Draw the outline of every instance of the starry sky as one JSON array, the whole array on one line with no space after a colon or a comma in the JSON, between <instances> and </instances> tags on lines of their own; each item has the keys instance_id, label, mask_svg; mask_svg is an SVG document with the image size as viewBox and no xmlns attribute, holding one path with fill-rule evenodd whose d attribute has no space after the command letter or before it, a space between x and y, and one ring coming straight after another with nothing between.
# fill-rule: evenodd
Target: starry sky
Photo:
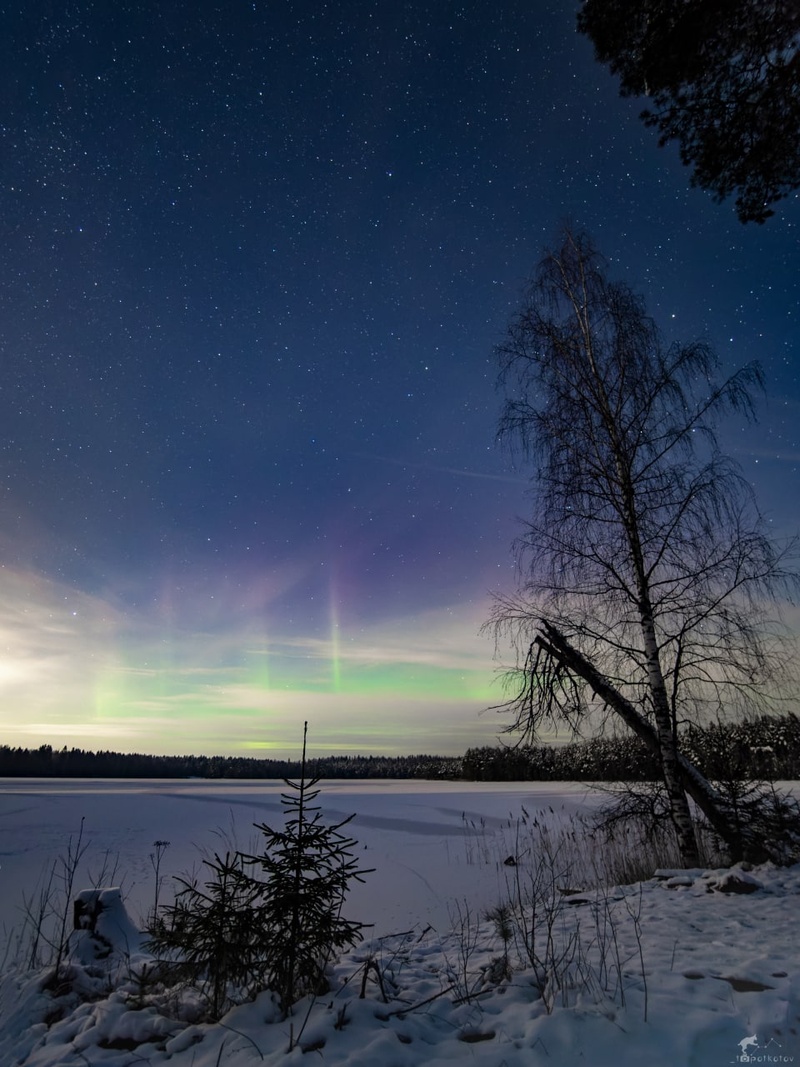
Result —
<instances>
[{"instance_id":1,"label":"starry sky","mask_svg":"<svg viewBox=\"0 0 800 1067\"><path fill-rule=\"evenodd\" d=\"M785 201L763 228L738 224L732 207L689 187L687 171L636 119L641 104L618 97L615 83L574 28L577 0L413 0L391 4L374 0L75 0L68 4L23 4L7 6L0 49L0 310L0 743L153 752L264 755L296 754L305 718L316 753L455 753L493 740L503 721L486 708L502 699L493 642L480 632L493 593L515 583L511 544L527 505L528 470L516 468L494 441L500 405L493 354L536 263L565 220L588 230L618 276L641 292L668 340L709 339L728 371L753 358L763 362L768 387L758 429L726 425L723 440L740 461L777 533L800 527L800 248L800 198Z\"/></svg>"}]
</instances>

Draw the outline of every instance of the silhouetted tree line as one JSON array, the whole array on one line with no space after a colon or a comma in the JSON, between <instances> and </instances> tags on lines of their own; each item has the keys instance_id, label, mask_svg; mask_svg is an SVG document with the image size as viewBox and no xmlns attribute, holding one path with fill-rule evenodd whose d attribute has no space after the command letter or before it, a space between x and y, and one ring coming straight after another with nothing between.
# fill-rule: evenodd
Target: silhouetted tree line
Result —
<instances>
[{"instance_id":1,"label":"silhouetted tree line","mask_svg":"<svg viewBox=\"0 0 800 1067\"><path fill-rule=\"evenodd\" d=\"M541 745L506 748L489 746L467 750L463 762L463 777L468 780L481 781L643 781L654 780L659 776L656 756L636 737L620 737L616 738L599 738L561 745Z\"/></svg>"},{"instance_id":2,"label":"silhouetted tree line","mask_svg":"<svg viewBox=\"0 0 800 1067\"><path fill-rule=\"evenodd\" d=\"M463 758L425 755L401 756L327 756L308 763L315 777L349 779L392 778L402 779L492 781L651 781L660 778L656 757L636 736L595 738L570 744L508 747L488 746L468 749ZM135 778L266 779L297 778L302 769L299 761L239 757L167 756L88 751L43 745L34 750L0 745L0 777ZM679 748L706 777L714 781L735 781L745 779L800 780L800 717L792 713L784 717L764 716L736 724L689 727L680 734Z\"/></svg>"},{"instance_id":3,"label":"silhouetted tree line","mask_svg":"<svg viewBox=\"0 0 800 1067\"><path fill-rule=\"evenodd\" d=\"M771 780L800 780L800 718L793 713L781 718L765 716L730 727L714 723L701 730L690 726L682 736L682 744L689 758L711 779L721 781L749 778Z\"/></svg>"},{"instance_id":4,"label":"silhouetted tree line","mask_svg":"<svg viewBox=\"0 0 800 1067\"><path fill-rule=\"evenodd\" d=\"M301 770L301 761L249 758L245 757L163 756L140 754L125 754L107 751L93 752L75 748L55 749L48 744L35 749L0 747L0 777L131 778L271 779L297 778ZM379 756L332 756L307 761L314 777L355 779L366 778L407 778L436 779L459 778L461 769L461 758L422 755L393 757Z\"/></svg>"},{"instance_id":5,"label":"silhouetted tree line","mask_svg":"<svg viewBox=\"0 0 800 1067\"><path fill-rule=\"evenodd\" d=\"M548 745L507 748L486 746L467 750L463 760L462 773L465 779L476 781L654 781L661 778L656 756L636 736L595 738L561 746ZM679 748L707 779L714 781L737 781L745 779L800 780L800 720L794 713L783 717L763 716L739 723L725 725L714 723L704 727L689 727L679 736Z\"/></svg>"}]
</instances>

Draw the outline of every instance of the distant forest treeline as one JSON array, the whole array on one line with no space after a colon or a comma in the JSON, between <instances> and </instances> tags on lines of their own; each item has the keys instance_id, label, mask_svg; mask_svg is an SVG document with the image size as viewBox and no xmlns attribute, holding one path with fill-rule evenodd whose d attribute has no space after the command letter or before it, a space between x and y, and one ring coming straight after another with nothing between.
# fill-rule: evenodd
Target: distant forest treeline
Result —
<instances>
[{"instance_id":1,"label":"distant forest treeline","mask_svg":"<svg viewBox=\"0 0 800 1067\"><path fill-rule=\"evenodd\" d=\"M660 777L656 757L636 736L603 737L560 746L531 746L515 748L486 747L467 750L462 763L462 778L476 781L652 781ZM715 723L704 727L690 727L680 733L680 749L708 779L715 781L754 779L777 780L800 780L800 719L794 714L780 717L764 716L743 722L723 725Z\"/></svg>"},{"instance_id":2,"label":"distant forest treeline","mask_svg":"<svg viewBox=\"0 0 800 1067\"><path fill-rule=\"evenodd\" d=\"M310 772L318 777L350 779L373 778L490 781L645 781L659 778L655 756L634 736L596 738L570 744L511 748L492 746L469 749L463 758L423 755L392 757L380 756L329 756L309 761ZM300 773L300 762L238 757L164 756L85 751L45 745L33 750L0 746L0 777L137 778L270 779L296 778ZM740 723L688 728L679 735L682 750L706 777L718 781L752 778L800 780L800 719L792 713L784 717L763 717Z\"/></svg>"},{"instance_id":3,"label":"distant forest treeline","mask_svg":"<svg viewBox=\"0 0 800 1067\"><path fill-rule=\"evenodd\" d=\"M133 778L273 779L294 778L300 774L300 761L240 757L168 756L117 753L108 751L93 752L75 748L56 748L45 745L33 750L0 746L0 777ZM461 758L419 755L394 757L374 756L330 756L308 761L308 767L315 776L330 778L421 778L426 779L459 778L461 769Z\"/></svg>"}]
</instances>

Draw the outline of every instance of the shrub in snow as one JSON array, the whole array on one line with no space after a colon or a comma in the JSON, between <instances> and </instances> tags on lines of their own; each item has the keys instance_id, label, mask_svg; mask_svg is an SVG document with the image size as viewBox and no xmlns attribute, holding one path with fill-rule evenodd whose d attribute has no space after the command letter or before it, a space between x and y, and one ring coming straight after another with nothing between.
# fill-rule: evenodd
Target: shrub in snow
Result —
<instances>
[{"instance_id":1,"label":"shrub in snow","mask_svg":"<svg viewBox=\"0 0 800 1067\"><path fill-rule=\"evenodd\" d=\"M269 932L263 928L259 906L264 887L251 878L245 869L242 856L236 852L203 861L208 877L203 883L197 878L176 878L181 887L173 903L162 908L150 926L147 947L157 958L159 976L168 984L184 984L196 987L206 1000L208 1016L217 1020L232 1004L252 998L263 987L268 971L262 943Z\"/></svg>"}]
</instances>

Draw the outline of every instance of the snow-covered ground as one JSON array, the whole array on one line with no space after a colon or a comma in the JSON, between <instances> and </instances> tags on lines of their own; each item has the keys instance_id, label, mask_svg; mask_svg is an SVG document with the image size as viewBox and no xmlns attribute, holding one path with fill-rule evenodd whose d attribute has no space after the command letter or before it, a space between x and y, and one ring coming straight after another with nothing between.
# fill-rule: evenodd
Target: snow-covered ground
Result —
<instances>
[{"instance_id":1,"label":"snow-covered ground","mask_svg":"<svg viewBox=\"0 0 800 1067\"><path fill-rule=\"evenodd\" d=\"M34 1067L81 1064L213 1067L321 1062L344 1067L411 1067L466 1063L489 1067L656 1065L710 1067L732 1063L800 1063L800 868L691 872L590 892L587 869L569 868L562 831L598 803L599 795L577 785L504 785L406 782L324 783L319 802L330 821L357 813L350 827L362 866L376 869L348 900L349 917L374 924L365 942L335 964L330 991L282 1022L269 994L231 1010L219 1025L179 1022L166 1002L143 1007L131 976L141 965L134 932L153 902L155 841L169 841L161 860L162 876L199 866L199 849L224 851L229 841L247 850L259 843L253 822L281 823L280 785L256 783L152 782L0 782L0 906L8 950L0 992L0 1065ZM41 990L42 977L12 972L23 897L33 901L44 874L79 836L82 818L85 852L74 888L120 885L130 924L110 893L103 934L117 947L108 959L94 960L90 941L77 934L75 979L97 999L54 998ZM518 939L509 945L509 967L503 967L503 943L483 914L516 889L538 892L536 967ZM552 893L541 871L554 873Z\"/></svg>"}]
</instances>

